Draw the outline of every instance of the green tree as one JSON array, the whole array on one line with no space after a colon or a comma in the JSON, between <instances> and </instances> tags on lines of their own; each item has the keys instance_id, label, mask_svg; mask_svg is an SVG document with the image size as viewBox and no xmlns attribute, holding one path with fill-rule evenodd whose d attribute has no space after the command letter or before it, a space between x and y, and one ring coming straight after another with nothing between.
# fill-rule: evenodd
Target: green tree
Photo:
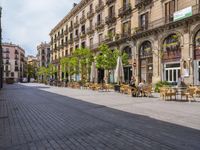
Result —
<instances>
[{"instance_id":1,"label":"green tree","mask_svg":"<svg viewBox=\"0 0 200 150\"><path fill-rule=\"evenodd\" d=\"M47 76L50 77L54 77L52 76L56 73L54 72L57 72L57 70L55 66L56 65L50 64L49 64L47 68Z\"/></svg>"},{"instance_id":2,"label":"green tree","mask_svg":"<svg viewBox=\"0 0 200 150\"><path fill-rule=\"evenodd\" d=\"M72 62L76 65L75 66L74 68L78 71L76 73L82 74L81 75L81 79L83 82L87 80L88 79L88 75L87 77L89 70L89 69L91 65L94 60L93 61L93 56L90 49L84 48L79 48L75 50L73 54L71 60L72 58Z\"/></svg>"},{"instance_id":3,"label":"green tree","mask_svg":"<svg viewBox=\"0 0 200 150\"><path fill-rule=\"evenodd\" d=\"M100 50L100 53L97 55L95 61L96 59L96 64L97 68L100 68L108 71L108 74L110 70L114 70L117 64L117 59L120 55L122 57L123 65L127 65L128 63L128 55L125 53L120 52L120 50L116 49L115 50L111 50L108 46L109 45L103 44L101 45L100 45L98 49ZM108 76L110 76L109 73Z\"/></svg>"},{"instance_id":4,"label":"green tree","mask_svg":"<svg viewBox=\"0 0 200 150\"><path fill-rule=\"evenodd\" d=\"M38 70L37 74L39 75L37 76L42 76L42 82L46 81L44 82L46 82L48 74L48 69L45 67L40 67Z\"/></svg>"},{"instance_id":5,"label":"green tree","mask_svg":"<svg viewBox=\"0 0 200 150\"><path fill-rule=\"evenodd\" d=\"M35 80L36 76L36 66L29 64L27 66L27 71L28 81L30 81L30 78L34 78Z\"/></svg>"}]
</instances>

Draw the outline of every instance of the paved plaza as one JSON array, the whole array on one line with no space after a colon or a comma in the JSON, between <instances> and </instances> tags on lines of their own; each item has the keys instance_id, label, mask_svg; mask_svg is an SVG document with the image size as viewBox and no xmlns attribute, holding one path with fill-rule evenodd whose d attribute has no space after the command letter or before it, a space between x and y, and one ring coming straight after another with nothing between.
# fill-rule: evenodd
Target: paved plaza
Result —
<instances>
[{"instance_id":1,"label":"paved plaza","mask_svg":"<svg viewBox=\"0 0 200 150\"><path fill-rule=\"evenodd\" d=\"M46 86L41 84L21 84L7 85L0 92L0 150L77 150L136 150L200 150L200 100L191 103L187 102L173 101L162 101L155 93L154 98L134 98L127 95L119 94L121 93L84 90Z\"/></svg>"}]
</instances>

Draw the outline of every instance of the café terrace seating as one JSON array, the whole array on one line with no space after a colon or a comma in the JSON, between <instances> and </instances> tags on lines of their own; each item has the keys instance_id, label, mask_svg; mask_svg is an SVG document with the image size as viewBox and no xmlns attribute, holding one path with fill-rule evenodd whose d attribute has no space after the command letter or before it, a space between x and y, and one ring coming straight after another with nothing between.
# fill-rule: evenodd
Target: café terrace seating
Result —
<instances>
[{"instance_id":1,"label":"caf\u00e9 terrace seating","mask_svg":"<svg viewBox=\"0 0 200 150\"><path fill-rule=\"evenodd\" d=\"M176 101L178 95L182 96L181 97L181 101L183 96L185 98L187 99L185 100L191 102L191 98L193 100L195 100L195 97L199 96L200 92L200 88L198 87L193 86L189 86L184 88L182 87L161 87L160 90L160 97L165 100L172 100L173 96Z\"/></svg>"}]
</instances>

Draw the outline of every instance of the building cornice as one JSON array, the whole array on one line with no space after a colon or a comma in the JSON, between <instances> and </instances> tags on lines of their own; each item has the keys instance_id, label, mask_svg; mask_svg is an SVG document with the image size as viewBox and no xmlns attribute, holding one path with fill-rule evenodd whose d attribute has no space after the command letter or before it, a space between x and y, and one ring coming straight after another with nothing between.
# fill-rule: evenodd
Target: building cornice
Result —
<instances>
[{"instance_id":1,"label":"building cornice","mask_svg":"<svg viewBox=\"0 0 200 150\"><path fill-rule=\"evenodd\" d=\"M64 24L73 16L75 16L73 15L80 11L80 9L81 9L85 6L91 1L93 0L81 0L81 2L79 2L76 6L72 8L70 12L57 24L51 31L49 35L51 36L55 31L56 33L56 29L57 30Z\"/></svg>"},{"instance_id":2,"label":"building cornice","mask_svg":"<svg viewBox=\"0 0 200 150\"><path fill-rule=\"evenodd\" d=\"M10 43L2 43L2 47L17 47L18 48L25 53L25 50L21 47L18 45Z\"/></svg>"}]
</instances>

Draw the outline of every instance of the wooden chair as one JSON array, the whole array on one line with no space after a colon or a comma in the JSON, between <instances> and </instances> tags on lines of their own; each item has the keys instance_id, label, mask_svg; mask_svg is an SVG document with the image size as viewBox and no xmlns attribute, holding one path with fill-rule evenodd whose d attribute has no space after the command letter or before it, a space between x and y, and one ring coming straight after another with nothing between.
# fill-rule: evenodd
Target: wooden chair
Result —
<instances>
[{"instance_id":1,"label":"wooden chair","mask_svg":"<svg viewBox=\"0 0 200 150\"><path fill-rule=\"evenodd\" d=\"M152 85L148 85L143 88L143 92L142 92L144 95L149 97L152 96Z\"/></svg>"},{"instance_id":2,"label":"wooden chair","mask_svg":"<svg viewBox=\"0 0 200 150\"><path fill-rule=\"evenodd\" d=\"M196 87L195 94L196 97L200 97L200 87Z\"/></svg>"},{"instance_id":3,"label":"wooden chair","mask_svg":"<svg viewBox=\"0 0 200 150\"><path fill-rule=\"evenodd\" d=\"M166 88L168 87L163 87L161 88L160 89L160 95L164 100L168 100L169 97L171 101L172 100L172 96L174 96L176 100L176 91L174 89Z\"/></svg>"},{"instance_id":4,"label":"wooden chair","mask_svg":"<svg viewBox=\"0 0 200 150\"><path fill-rule=\"evenodd\" d=\"M194 87L188 87L185 92L182 92L181 95L183 98L185 96L187 101L191 102L191 99L189 98L193 98L193 100L195 100L194 96L196 91L196 88Z\"/></svg>"}]
</instances>

